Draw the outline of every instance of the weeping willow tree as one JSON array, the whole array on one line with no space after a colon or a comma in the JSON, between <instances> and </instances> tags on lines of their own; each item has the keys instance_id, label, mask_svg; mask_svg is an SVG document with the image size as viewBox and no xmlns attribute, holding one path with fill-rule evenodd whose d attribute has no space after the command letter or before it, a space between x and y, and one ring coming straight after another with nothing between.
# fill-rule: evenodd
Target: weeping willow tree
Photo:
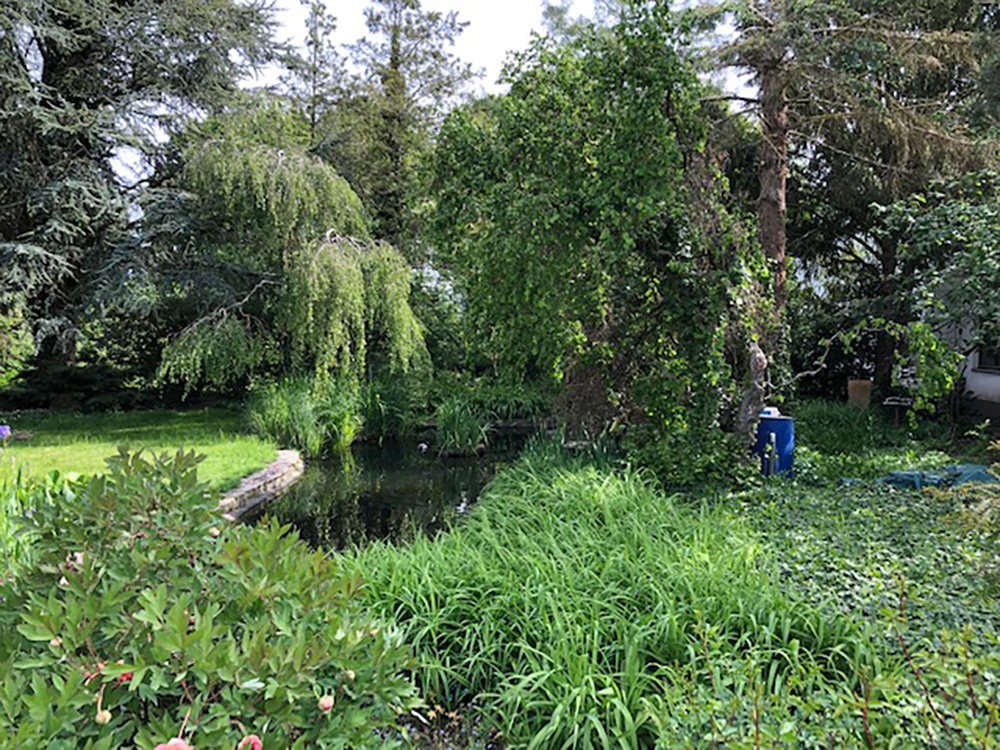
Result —
<instances>
[{"instance_id":1,"label":"weeping willow tree","mask_svg":"<svg viewBox=\"0 0 1000 750\"><path fill-rule=\"evenodd\" d=\"M426 358L421 329L409 305L411 271L402 256L392 247L370 238L369 219L358 197L334 169L306 152L306 125L272 102L210 121L190 136L183 152L183 165L169 190L159 192L146 211L154 255L150 282L157 287L162 303L184 311L185 326L165 345L160 372L161 379L183 383L187 387L229 388L286 370L311 371L320 379L347 378L356 383L379 367L403 373Z\"/></svg>"}]
</instances>

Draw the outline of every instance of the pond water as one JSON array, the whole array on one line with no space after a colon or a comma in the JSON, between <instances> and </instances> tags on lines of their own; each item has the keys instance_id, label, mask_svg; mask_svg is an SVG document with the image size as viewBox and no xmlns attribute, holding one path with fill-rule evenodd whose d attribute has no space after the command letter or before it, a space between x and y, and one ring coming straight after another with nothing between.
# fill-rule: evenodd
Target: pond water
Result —
<instances>
[{"instance_id":1,"label":"pond water","mask_svg":"<svg viewBox=\"0 0 1000 750\"><path fill-rule=\"evenodd\" d=\"M311 463L303 476L288 494L246 517L248 524L269 516L295 527L305 541L317 548L342 549L365 544L378 539L400 542L411 541L417 533L435 533L459 519L476 500L499 466L511 462L523 445L523 439L511 439L495 444L482 456L456 457L438 456L433 447L421 453L418 438L398 442L355 446L352 452L353 461L330 459Z\"/></svg>"}]
</instances>

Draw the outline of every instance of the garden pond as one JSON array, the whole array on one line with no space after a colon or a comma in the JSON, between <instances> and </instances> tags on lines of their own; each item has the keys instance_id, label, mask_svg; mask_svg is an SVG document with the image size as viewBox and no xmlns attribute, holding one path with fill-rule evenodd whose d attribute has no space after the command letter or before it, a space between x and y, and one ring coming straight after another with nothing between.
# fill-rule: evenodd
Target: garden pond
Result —
<instances>
[{"instance_id":1,"label":"garden pond","mask_svg":"<svg viewBox=\"0 0 1000 750\"><path fill-rule=\"evenodd\" d=\"M522 436L508 436L493 442L485 454L469 456L442 456L418 438L393 442L354 445L349 461L335 457L310 463L301 479L286 495L246 515L244 521L251 524L271 517L294 527L305 541L314 547L328 549L346 549L375 541L408 542L418 533L434 534L460 518L477 499L481 491L500 467L516 458L527 439Z\"/></svg>"}]
</instances>

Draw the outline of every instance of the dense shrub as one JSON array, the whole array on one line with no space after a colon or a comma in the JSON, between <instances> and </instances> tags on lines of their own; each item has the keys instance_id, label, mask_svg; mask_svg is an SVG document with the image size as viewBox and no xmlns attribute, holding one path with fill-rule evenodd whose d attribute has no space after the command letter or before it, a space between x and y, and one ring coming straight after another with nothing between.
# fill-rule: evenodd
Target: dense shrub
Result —
<instances>
[{"instance_id":1,"label":"dense shrub","mask_svg":"<svg viewBox=\"0 0 1000 750\"><path fill-rule=\"evenodd\" d=\"M328 448L346 451L358 436L363 422L357 387L349 382L339 381L316 381L304 375L287 378L259 389L251 397L247 406L248 419L256 432L284 447L294 448L311 457L319 456Z\"/></svg>"},{"instance_id":2,"label":"dense shrub","mask_svg":"<svg viewBox=\"0 0 1000 750\"><path fill-rule=\"evenodd\" d=\"M197 457L184 453L149 460L123 452L109 461L108 475L72 484L65 499L36 509L30 520L37 564L4 586L0 618L0 729L10 747L89 748L150 747L179 735L201 750L232 747L251 732L271 748L361 748L384 745L379 728L391 725L397 712L413 702L413 689L400 672L405 663L398 633L365 613L359 598L361 582L331 558L310 550L279 526L217 528L216 499L196 478Z\"/></svg>"},{"instance_id":3,"label":"dense shrub","mask_svg":"<svg viewBox=\"0 0 1000 750\"><path fill-rule=\"evenodd\" d=\"M721 489L752 484L759 478L759 468L742 437L716 429L665 431L655 434L650 430L638 429L627 436L625 442L628 455L633 463L650 471L664 487L672 489L704 490Z\"/></svg>"}]
</instances>

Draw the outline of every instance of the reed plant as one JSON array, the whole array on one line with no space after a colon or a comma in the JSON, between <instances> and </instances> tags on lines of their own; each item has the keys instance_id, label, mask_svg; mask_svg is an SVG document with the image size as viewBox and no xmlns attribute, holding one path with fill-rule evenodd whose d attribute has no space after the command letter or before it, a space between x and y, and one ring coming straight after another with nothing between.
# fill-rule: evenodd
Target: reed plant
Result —
<instances>
[{"instance_id":1,"label":"reed plant","mask_svg":"<svg viewBox=\"0 0 1000 750\"><path fill-rule=\"evenodd\" d=\"M329 447L342 452L347 451L358 436L362 426L358 388L355 384L339 381L317 381L308 376L291 376L258 389L251 395L246 408L249 422L256 432L283 447L295 448L309 457L321 456Z\"/></svg>"},{"instance_id":2,"label":"reed plant","mask_svg":"<svg viewBox=\"0 0 1000 750\"><path fill-rule=\"evenodd\" d=\"M456 396L441 403L436 412L438 445L441 452L452 454L471 454L488 445L491 422L488 415L475 404L460 396Z\"/></svg>"}]
</instances>

